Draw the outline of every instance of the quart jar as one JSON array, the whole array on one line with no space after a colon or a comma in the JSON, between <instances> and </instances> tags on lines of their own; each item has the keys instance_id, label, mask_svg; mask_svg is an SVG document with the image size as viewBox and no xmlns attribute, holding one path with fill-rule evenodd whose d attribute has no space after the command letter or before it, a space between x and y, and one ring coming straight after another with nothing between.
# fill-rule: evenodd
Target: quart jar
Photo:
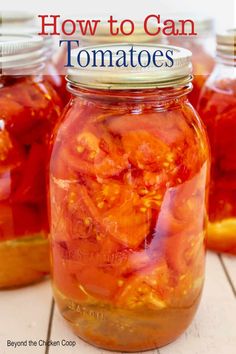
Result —
<instances>
[{"instance_id":1,"label":"quart jar","mask_svg":"<svg viewBox=\"0 0 236 354\"><path fill-rule=\"evenodd\" d=\"M236 254L236 77L235 60L236 47L235 43L236 39L236 30L228 30L217 35L217 62L213 72L202 91L198 108L208 131L212 154L211 178L210 189L209 214L210 221L207 234L207 243L210 248L218 251Z\"/></svg>"},{"instance_id":2,"label":"quart jar","mask_svg":"<svg viewBox=\"0 0 236 354\"><path fill-rule=\"evenodd\" d=\"M164 46L148 46L134 45L134 51L145 50L149 52L173 50L174 67L124 68L108 68L109 58L104 59L106 68L96 67L70 69L67 77L68 89L74 94L53 136L50 166L50 194L52 274L55 299L63 316L79 337L92 344L106 349L132 352L151 349L164 345L173 340L183 332L191 321L199 303L204 279L204 244L209 154L205 132L197 114L188 101L187 96L191 89L191 52L180 48ZM128 53L132 45L98 46L115 52L122 48ZM164 58L157 58L157 65L164 64ZM78 51L74 51L73 58L77 57ZM91 55L92 48L86 48Z\"/></svg>"},{"instance_id":3,"label":"quart jar","mask_svg":"<svg viewBox=\"0 0 236 354\"><path fill-rule=\"evenodd\" d=\"M192 18L194 22L195 32L198 34L195 36L172 36L168 37L168 42L172 45L176 45L188 49L192 52L193 74L194 74L193 85L193 89L189 95L189 99L192 104L196 109L199 98L201 90L204 84L211 73L214 67L215 61L215 41L214 22L212 18L196 15L195 16L190 14L188 18ZM188 32L192 29L190 23L185 23L185 31ZM177 29L181 30L182 26L176 20L175 25ZM183 19L183 15L178 17Z\"/></svg>"},{"instance_id":4,"label":"quart jar","mask_svg":"<svg viewBox=\"0 0 236 354\"><path fill-rule=\"evenodd\" d=\"M25 285L40 280L49 272L48 235L48 224L46 194L46 182L47 150L51 132L60 114L61 108L61 101L50 85L41 77L40 73L45 61L43 43L42 39L31 36L1 36L0 39L0 146L0 289Z\"/></svg>"}]
</instances>

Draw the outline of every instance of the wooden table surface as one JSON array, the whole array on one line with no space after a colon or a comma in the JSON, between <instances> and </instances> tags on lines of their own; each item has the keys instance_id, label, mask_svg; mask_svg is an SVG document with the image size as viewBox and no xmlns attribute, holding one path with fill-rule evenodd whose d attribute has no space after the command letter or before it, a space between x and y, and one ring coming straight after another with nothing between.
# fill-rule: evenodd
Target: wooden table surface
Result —
<instances>
[{"instance_id":1,"label":"wooden table surface","mask_svg":"<svg viewBox=\"0 0 236 354\"><path fill-rule=\"evenodd\" d=\"M16 290L0 292L0 354L35 354L68 354L72 353L91 354L109 354L110 352L97 349L85 343L73 335L60 315L52 299L50 283L48 280L39 284ZM207 259L206 280L202 300L198 311L194 321L187 331L175 342L165 347L153 351L145 352L148 354L236 354L236 257L225 256L220 256L208 252ZM45 346L43 342L47 340L58 341L60 345L52 346ZM12 344L18 341L22 341L28 346L20 346L15 348ZM60 342L65 339L65 346ZM29 347L29 340L32 340L31 345Z\"/></svg>"}]
</instances>

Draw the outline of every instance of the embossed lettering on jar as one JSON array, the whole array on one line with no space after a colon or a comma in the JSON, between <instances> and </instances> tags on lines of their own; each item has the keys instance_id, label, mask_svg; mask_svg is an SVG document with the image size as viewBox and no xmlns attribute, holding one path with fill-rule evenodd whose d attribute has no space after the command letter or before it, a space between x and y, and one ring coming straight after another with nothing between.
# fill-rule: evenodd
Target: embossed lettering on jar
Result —
<instances>
[{"instance_id":1,"label":"embossed lettering on jar","mask_svg":"<svg viewBox=\"0 0 236 354\"><path fill-rule=\"evenodd\" d=\"M204 277L204 242L209 155L205 132L196 113L188 101L187 96L191 89L191 52L179 48L160 46L148 46L143 48L150 51L173 49L175 65L171 68L163 68L159 71L155 68L143 69L93 68L93 76L88 68L79 70L75 68L68 73L69 89L74 95L54 133L50 166L51 253L54 295L62 315L69 323L77 335L93 345L107 349L132 352L150 349L165 345L181 334L191 322L200 300ZM129 50L130 45L120 47ZM119 47L108 46L116 51Z\"/></svg>"}]
</instances>

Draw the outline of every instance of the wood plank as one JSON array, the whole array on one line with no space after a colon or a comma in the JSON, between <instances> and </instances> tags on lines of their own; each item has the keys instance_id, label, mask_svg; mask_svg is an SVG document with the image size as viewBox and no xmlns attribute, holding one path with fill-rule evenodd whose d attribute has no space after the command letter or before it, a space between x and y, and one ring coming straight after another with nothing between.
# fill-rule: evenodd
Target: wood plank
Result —
<instances>
[{"instance_id":1,"label":"wood plank","mask_svg":"<svg viewBox=\"0 0 236 354\"><path fill-rule=\"evenodd\" d=\"M160 354L217 354L231 354L235 353L236 343L236 303L233 292L232 292L219 259L217 255L212 253L208 253L207 258L207 265L206 280L202 300L196 317L189 329L175 342L165 347L160 349Z\"/></svg>"},{"instance_id":2,"label":"wood plank","mask_svg":"<svg viewBox=\"0 0 236 354\"><path fill-rule=\"evenodd\" d=\"M6 291L0 291L0 312L1 316L0 327L0 354L10 354L14 353L19 354L35 354L33 353L41 354L45 354L45 346L39 347L38 342L40 340L46 340L51 300L52 297L48 279L46 281L30 286L19 289ZM37 346L29 346L29 342L26 346L21 346L16 349L11 346L7 347L7 340L18 341L32 340L37 342Z\"/></svg>"},{"instance_id":3,"label":"wood plank","mask_svg":"<svg viewBox=\"0 0 236 354\"><path fill-rule=\"evenodd\" d=\"M207 256L207 270L206 281L201 304L196 317L189 329L175 342L159 350L147 352L147 354L174 354L216 354L234 354L236 345L236 302L227 280L219 259L216 254L210 253ZM62 338L76 342L75 347L69 349L68 353L99 354L109 354L109 352L97 349L85 343L76 337L72 332L60 315L56 307L55 310L52 326L51 338L54 340L61 340ZM50 347L49 354L65 353L66 348L58 347Z\"/></svg>"},{"instance_id":4,"label":"wood plank","mask_svg":"<svg viewBox=\"0 0 236 354\"><path fill-rule=\"evenodd\" d=\"M226 255L221 255L220 257L222 261L225 268L226 274L226 275L228 278L233 291L236 298L236 256Z\"/></svg>"}]
</instances>

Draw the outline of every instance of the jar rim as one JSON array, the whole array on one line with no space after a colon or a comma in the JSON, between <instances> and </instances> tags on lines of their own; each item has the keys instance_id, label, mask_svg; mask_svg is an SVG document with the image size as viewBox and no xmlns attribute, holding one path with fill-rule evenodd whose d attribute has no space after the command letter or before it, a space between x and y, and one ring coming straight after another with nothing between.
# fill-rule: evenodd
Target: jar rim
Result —
<instances>
[{"instance_id":1,"label":"jar rim","mask_svg":"<svg viewBox=\"0 0 236 354\"><path fill-rule=\"evenodd\" d=\"M0 36L13 36L17 35L17 36L21 35L26 36L24 35L29 35L37 37L42 39L43 40L43 44L45 51L45 56L47 57L51 56L52 52L53 52L54 42L53 37L50 35L39 35L38 33L40 32L40 28L33 25L32 26L22 27L18 27L10 25L5 25L7 26L0 26Z\"/></svg>"},{"instance_id":2,"label":"jar rim","mask_svg":"<svg viewBox=\"0 0 236 354\"><path fill-rule=\"evenodd\" d=\"M76 86L114 90L131 89L139 89L158 88L175 87L187 84L192 81L192 66L191 59L192 53L188 50L183 48L166 45L154 45L126 44L103 45L94 47L85 47L81 49L72 49L71 62L73 66L68 69L67 76L67 81ZM171 51L173 54L173 66L166 65L165 59L162 55L156 59L155 63L147 67L137 66L133 67L131 64L131 56L129 59L129 53L133 48L137 60L137 53L143 52L145 61L149 59L149 54L154 56L157 51ZM120 50L127 55L127 66L121 67L115 66L109 67L111 55L116 55ZM83 63L88 53L92 56L101 52L103 50L105 54L101 54L96 64L88 67L78 66L77 60L79 54Z\"/></svg>"},{"instance_id":3,"label":"jar rim","mask_svg":"<svg viewBox=\"0 0 236 354\"><path fill-rule=\"evenodd\" d=\"M63 39L78 39L79 36L84 46L94 46L106 44L111 45L115 43L121 43L123 42L128 44L137 42L138 43L154 43L154 36L151 36L146 33L144 27L144 22L138 19L132 21L134 25L135 30L133 34L127 35L123 35L121 32L114 36L110 32L110 26L106 19L101 18L100 22L96 30L96 35L92 35L88 33L82 36L77 33L70 35L63 35ZM156 23L150 20L148 28L150 32L156 31ZM161 41L165 39L161 31L155 35L155 41ZM68 30L69 24L65 24L65 32L69 32ZM124 32L128 26L126 22L123 27ZM163 26L160 22L160 28ZM64 21L62 19L61 23ZM88 20L90 19L88 16ZM118 20L119 23L119 17Z\"/></svg>"},{"instance_id":4,"label":"jar rim","mask_svg":"<svg viewBox=\"0 0 236 354\"><path fill-rule=\"evenodd\" d=\"M223 60L227 61L231 60L234 61L236 56L236 28L232 28L234 29L228 29L217 33L217 56Z\"/></svg>"},{"instance_id":5,"label":"jar rim","mask_svg":"<svg viewBox=\"0 0 236 354\"><path fill-rule=\"evenodd\" d=\"M214 33L215 27L215 23L214 19L210 16L206 15L202 13L180 12L174 12L176 13L171 13L165 14L165 20L168 18L172 19L175 23L176 29L179 29L182 25L179 21L180 19L183 20L191 19L194 23L195 27L196 34L197 32L197 37L209 35L209 34ZM190 32L191 26L190 28L190 23L185 23L185 28L186 32Z\"/></svg>"}]
</instances>

